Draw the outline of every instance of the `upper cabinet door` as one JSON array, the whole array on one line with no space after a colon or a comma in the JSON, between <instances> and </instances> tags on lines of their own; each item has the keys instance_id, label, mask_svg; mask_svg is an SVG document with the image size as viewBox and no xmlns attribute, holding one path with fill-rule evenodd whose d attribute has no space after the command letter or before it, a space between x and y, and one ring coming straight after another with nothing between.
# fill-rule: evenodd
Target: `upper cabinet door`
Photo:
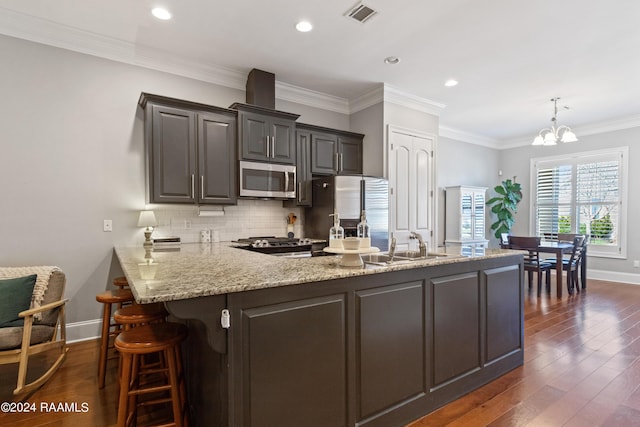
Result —
<instances>
[{"instance_id":1,"label":"upper cabinet door","mask_svg":"<svg viewBox=\"0 0 640 427\"><path fill-rule=\"evenodd\" d=\"M198 139L199 179L198 186L199 190L198 199L199 203L220 204L235 204L237 199L236 176L236 162L235 147L236 121L234 117L219 114L207 113L198 114Z\"/></svg>"},{"instance_id":2,"label":"upper cabinet door","mask_svg":"<svg viewBox=\"0 0 640 427\"><path fill-rule=\"evenodd\" d=\"M311 174L336 175L338 168L338 139L336 135L316 133L311 134Z\"/></svg>"},{"instance_id":3,"label":"upper cabinet door","mask_svg":"<svg viewBox=\"0 0 640 427\"><path fill-rule=\"evenodd\" d=\"M361 139L343 137L339 137L338 145L339 155L338 174L362 174L363 170L363 165L362 154L363 148Z\"/></svg>"},{"instance_id":4,"label":"upper cabinet door","mask_svg":"<svg viewBox=\"0 0 640 427\"><path fill-rule=\"evenodd\" d=\"M270 136L270 122L268 117L248 112L240 112L241 128L241 154L243 159L250 160L268 160L270 153Z\"/></svg>"},{"instance_id":5,"label":"upper cabinet door","mask_svg":"<svg viewBox=\"0 0 640 427\"><path fill-rule=\"evenodd\" d=\"M310 132L298 131L296 132L297 138L297 177L298 183L296 197L297 195L297 206L312 206L312 190L311 157L310 153L311 143L311 136Z\"/></svg>"},{"instance_id":6,"label":"upper cabinet door","mask_svg":"<svg viewBox=\"0 0 640 427\"><path fill-rule=\"evenodd\" d=\"M273 162L293 164L296 162L295 129L295 122L286 119L272 118L270 121L271 148L270 158Z\"/></svg>"},{"instance_id":7,"label":"upper cabinet door","mask_svg":"<svg viewBox=\"0 0 640 427\"><path fill-rule=\"evenodd\" d=\"M240 155L243 160L253 160L278 163L295 164L296 160L295 151L295 121L293 120L251 112L241 111L240 116L241 125L240 128L241 150Z\"/></svg>"},{"instance_id":8,"label":"upper cabinet door","mask_svg":"<svg viewBox=\"0 0 640 427\"><path fill-rule=\"evenodd\" d=\"M158 105L152 105L151 132L151 150L150 161L152 181L150 191L150 203L174 203L195 202L196 146L196 114L188 110Z\"/></svg>"}]
</instances>

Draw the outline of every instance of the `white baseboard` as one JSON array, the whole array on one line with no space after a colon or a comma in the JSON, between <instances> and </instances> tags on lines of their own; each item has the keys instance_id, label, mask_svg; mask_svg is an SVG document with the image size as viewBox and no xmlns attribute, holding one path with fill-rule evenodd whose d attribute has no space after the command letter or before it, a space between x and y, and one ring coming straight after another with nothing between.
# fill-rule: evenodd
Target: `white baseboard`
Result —
<instances>
[{"instance_id":1,"label":"white baseboard","mask_svg":"<svg viewBox=\"0 0 640 427\"><path fill-rule=\"evenodd\" d=\"M627 273L610 271L604 270L595 270L587 269L587 276L589 279L593 279L616 282L627 283L636 285L640 285L640 274Z\"/></svg>"},{"instance_id":2,"label":"white baseboard","mask_svg":"<svg viewBox=\"0 0 640 427\"><path fill-rule=\"evenodd\" d=\"M99 319L76 322L66 324L66 337L68 343L79 342L99 338L101 335L101 330L102 320Z\"/></svg>"}]
</instances>

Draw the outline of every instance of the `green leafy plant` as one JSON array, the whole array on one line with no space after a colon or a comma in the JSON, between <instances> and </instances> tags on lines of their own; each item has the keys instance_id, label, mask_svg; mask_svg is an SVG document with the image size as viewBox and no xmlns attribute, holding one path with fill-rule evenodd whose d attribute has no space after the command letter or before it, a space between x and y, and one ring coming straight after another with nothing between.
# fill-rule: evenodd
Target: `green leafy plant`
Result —
<instances>
[{"instance_id":1,"label":"green leafy plant","mask_svg":"<svg viewBox=\"0 0 640 427\"><path fill-rule=\"evenodd\" d=\"M486 204L491 206L491 212L497 216L497 220L491 226L495 237L500 239L502 233L509 233L513 225L515 220L514 216L517 211L517 205L522 199L521 184L516 182L516 176L513 180L509 179L502 181L501 185L494 186L494 191L499 195L488 200Z\"/></svg>"},{"instance_id":2,"label":"green leafy plant","mask_svg":"<svg viewBox=\"0 0 640 427\"><path fill-rule=\"evenodd\" d=\"M591 236L595 238L606 238L610 237L613 231L613 225L609 213L604 216L605 217L592 219L590 224L591 232Z\"/></svg>"}]
</instances>

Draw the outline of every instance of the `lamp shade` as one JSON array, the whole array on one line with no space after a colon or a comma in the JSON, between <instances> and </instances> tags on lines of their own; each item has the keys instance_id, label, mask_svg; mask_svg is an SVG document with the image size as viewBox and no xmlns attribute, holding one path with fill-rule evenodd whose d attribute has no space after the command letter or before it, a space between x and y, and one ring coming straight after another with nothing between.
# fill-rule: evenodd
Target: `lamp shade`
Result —
<instances>
[{"instance_id":1,"label":"lamp shade","mask_svg":"<svg viewBox=\"0 0 640 427\"><path fill-rule=\"evenodd\" d=\"M147 211L141 211L139 216L138 223L138 227L153 227L157 225L157 221L155 216L154 211L149 210Z\"/></svg>"},{"instance_id":2,"label":"lamp shade","mask_svg":"<svg viewBox=\"0 0 640 427\"><path fill-rule=\"evenodd\" d=\"M539 136L535 137L533 142L532 145L542 145L544 144L544 140L542 136L538 135Z\"/></svg>"},{"instance_id":3,"label":"lamp shade","mask_svg":"<svg viewBox=\"0 0 640 427\"><path fill-rule=\"evenodd\" d=\"M547 132L544 136L544 145L555 145L556 143L556 137L554 133L555 132Z\"/></svg>"},{"instance_id":4,"label":"lamp shade","mask_svg":"<svg viewBox=\"0 0 640 427\"><path fill-rule=\"evenodd\" d=\"M565 143L578 141L578 140L575 134L570 130L566 130L563 134L561 141Z\"/></svg>"}]
</instances>

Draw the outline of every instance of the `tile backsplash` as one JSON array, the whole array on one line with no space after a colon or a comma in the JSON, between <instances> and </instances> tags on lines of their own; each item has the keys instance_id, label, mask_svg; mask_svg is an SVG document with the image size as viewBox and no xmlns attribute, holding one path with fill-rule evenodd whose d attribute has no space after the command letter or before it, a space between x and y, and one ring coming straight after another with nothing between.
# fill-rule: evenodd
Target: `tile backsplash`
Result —
<instances>
[{"instance_id":1,"label":"tile backsplash","mask_svg":"<svg viewBox=\"0 0 640 427\"><path fill-rule=\"evenodd\" d=\"M287 235L287 216L291 211L298 217L294 225L294 230L295 237L303 237L304 208L286 208L282 206L283 202L278 200L238 200L238 204L234 206L217 206L209 208L225 211L223 216L198 216L198 206L176 206L158 205L150 208L154 210L158 223L153 234L153 238L164 237L180 237L183 243L199 242L200 236L200 231L207 229L218 235L221 241L231 241L243 238L258 236L274 236L281 237Z\"/></svg>"}]
</instances>

